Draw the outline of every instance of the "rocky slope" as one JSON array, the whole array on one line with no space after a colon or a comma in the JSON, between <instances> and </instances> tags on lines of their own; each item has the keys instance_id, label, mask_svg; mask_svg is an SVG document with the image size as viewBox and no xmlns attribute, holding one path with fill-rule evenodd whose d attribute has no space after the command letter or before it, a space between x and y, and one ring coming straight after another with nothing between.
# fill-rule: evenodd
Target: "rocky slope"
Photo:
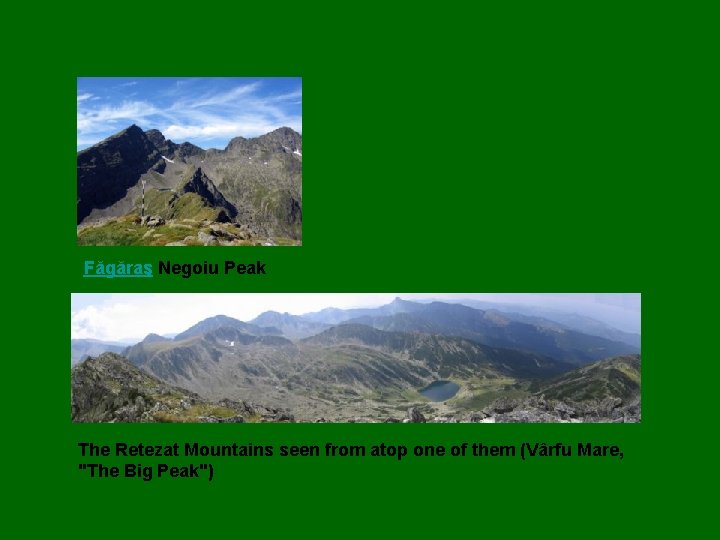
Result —
<instances>
[{"instance_id":1,"label":"rocky slope","mask_svg":"<svg viewBox=\"0 0 720 540\"><path fill-rule=\"evenodd\" d=\"M637 423L641 421L641 410L639 398L630 400L623 400L619 398L607 398L600 400L593 399L580 401L547 399L543 397L532 396L524 399L499 398L480 410L470 411L465 410L439 413L431 407L424 405L409 408L405 417L389 417L382 421L389 423L397 422L458 423ZM359 418L352 419L356 422L378 421Z\"/></svg>"},{"instance_id":2,"label":"rocky slope","mask_svg":"<svg viewBox=\"0 0 720 540\"><path fill-rule=\"evenodd\" d=\"M585 366L548 381L538 382L530 387L531 391L550 399L579 401L594 400L601 400L609 398L618 398L626 401L639 398L641 375L640 368L641 364L640 355L628 355L608 359Z\"/></svg>"},{"instance_id":3,"label":"rocky slope","mask_svg":"<svg viewBox=\"0 0 720 540\"><path fill-rule=\"evenodd\" d=\"M492 312L463 308L452 312L444 305L396 301L380 309L380 319L407 320L422 331L390 331L351 322L334 326L285 313L265 312L249 323L221 315L205 319L170 339L153 334L122 352L137 369L166 385L181 388L210 403L225 399L260 402L269 407L290 409L299 421L428 421L541 422L640 421L640 355L621 355L578 366L535 351L553 342L558 350L585 358L599 353L591 346L598 342L580 335L575 348L561 349L568 344L550 333L550 341L534 339L548 330L546 326L524 324L525 333L507 333L511 323ZM503 348L460 337L464 331L491 336L497 328L501 337L528 338L520 348ZM444 319L434 317L438 311L447 315ZM367 309L361 317L374 318Z\"/></svg>"},{"instance_id":4,"label":"rocky slope","mask_svg":"<svg viewBox=\"0 0 720 540\"><path fill-rule=\"evenodd\" d=\"M142 183L145 182L145 215L191 229L198 228L200 223L233 223L242 228L244 237L230 240L257 240L253 245L289 244L300 241L302 236L302 136L286 127L254 139L235 138L222 150L205 150L188 143L177 144L167 139L157 130L144 131L134 125L95 145L78 153L78 238L82 245L167 245L204 245L203 239L152 235L147 237L134 230L135 218L141 214ZM240 242L227 245L244 245Z\"/></svg>"},{"instance_id":5,"label":"rocky slope","mask_svg":"<svg viewBox=\"0 0 720 540\"><path fill-rule=\"evenodd\" d=\"M471 397L475 387L501 389L528 377L550 377L569 370L572 366L540 355L485 346L461 338L415 333L385 332L361 325L344 325L328 329L313 337L294 341L270 333L274 327L260 327L225 317L216 317L200 323L172 340L142 342L127 350L129 360L147 372L171 384L182 387L211 399L244 397L278 407L290 407L299 418L308 420L317 416L350 418L370 411L378 418L393 411L404 411L412 401L425 401L418 391L436 380L447 378L463 383L463 397Z\"/></svg>"},{"instance_id":6,"label":"rocky slope","mask_svg":"<svg viewBox=\"0 0 720 540\"><path fill-rule=\"evenodd\" d=\"M296 402L297 408L259 406L246 400L228 399L210 400L192 392L169 384L139 369L124 358L112 353L105 353L97 358L91 358L72 369L72 419L77 422L230 422L259 421L272 422L293 421L299 412L299 421L314 422L456 423L461 422L492 423L618 423L639 422L641 418L639 387L630 393L622 389L617 396L617 386L608 387L602 398L579 395L573 399L552 399L540 392L522 397L502 397L481 408L459 407L457 402L431 403L414 396L398 401L366 396L359 400L348 399L333 403L333 407L314 407L301 400ZM612 365L625 364L629 359L610 359L596 363L595 370L615 369ZM317 394L316 399L332 402L331 396ZM573 378L577 370L563 376ZM552 381L547 387L557 385Z\"/></svg>"},{"instance_id":7,"label":"rocky slope","mask_svg":"<svg viewBox=\"0 0 720 540\"><path fill-rule=\"evenodd\" d=\"M138 369L123 357L113 353L105 353L96 358L89 358L71 370L71 413L73 422L177 422L234 423L250 421L292 421L293 417L288 411L263 407L246 401L222 400L215 402L204 399L196 394L170 385Z\"/></svg>"},{"instance_id":8,"label":"rocky slope","mask_svg":"<svg viewBox=\"0 0 720 540\"><path fill-rule=\"evenodd\" d=\"M126 196L127 190L136 185L140 177L153 167L159 167L163 161L160 153L139 127L133 125L94 146L79 152L77 156L77 198L77 224L82 223L96 209L101 210L109 207Z\"/></svg>"}]
</instances>

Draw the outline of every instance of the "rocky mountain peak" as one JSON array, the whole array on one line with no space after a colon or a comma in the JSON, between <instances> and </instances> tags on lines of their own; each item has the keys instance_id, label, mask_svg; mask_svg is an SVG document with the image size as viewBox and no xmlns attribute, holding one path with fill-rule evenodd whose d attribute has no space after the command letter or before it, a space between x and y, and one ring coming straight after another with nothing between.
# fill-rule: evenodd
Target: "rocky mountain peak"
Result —
<instances>
[{"instance_id":1,"label":"rocky mountain peak","mask_svg":"<svg viewBox=\"0 0 720 540\"><path fill-rule=\"evenodd\" d=\"M265 145L269 146L278 151L284 151L287 153L297 152L302 153L302 135L288 127L281 127L257 138L257 141Z\"/></svg>"},{"instance_id":2,"label":"rocky mountain peak","mask_svg":"<svg viewBox=\"0 0 720 540\"><path fill-rule=\"evenodd\" d=\"M205 150L188 142L176 144L157 129L144 130L133 124L91 147L77 153L77 218L79 243L83 245L114 245L118 243L153 245L191 245L217 243L224 245L277 245L276 239L299 241L302 231L302 161L300 136L288 128L273 131L265 138L246 139L242 137L233 138L226 150ZM167 220L179 220L195 234L188 233L183 237L178 227L147 235L146 223L134 219L140 212L144 185L146 211ZM233 222L239 225L238 230L209 231L207 222L223 225ZM120 218L125 226L119 228L113 218ZM188 193L198 194L202 200L195 197L182 197Z\"/></svg>"},{"instance_id":3,"label":"rocky mountain peak","mask_svg":"<svg viewBox=\"0 0 720 540\"><path fill-rule=\"evenodd\" d=\"M144 135L144 131L137 125L136 124L132 124L126 128L119 133L119 135L125 134L135 136L140 136Z\"/></svg>"},{"instance_id":4,"label":"rocky mountain peak","mask_svg":"<svg viewBox=\"0 0 720 540\"><path fill-rule=\"evenodd\" d=\"M205 200L208 205L214 207L224 209L224 215L218 217L218 222L229 221L237 216L237 209L230 203L225 198L212 181L208 178L200 167L197 167L182 187L181 191L185 193L195 193Z\"/></svg>"},{"instance_id":5,"label":"rocky mountain peak","mask_svg":"<svg viewBox=\"0 0 720 540\"><path fill-rule=\"evenodd\" d=\"M160 342L169 341L169 339L159 335L155 333L149 333L142 341L142 343L153 343Z\"/></svg>"},{"instance_id":6,"label":"rocky mountain peak","mask_svg":"<svg viewBox=\"0 0 720 540\"><path fill-rule=\"evenodd\" d=\"M167 140L164 136L159 130L155 129L150 129L145 132L146 137L161 151L168 149L172 141Z\"/></svg>"},{"instance_id":7,"label":"rocky mountain peak","mask_svg":"<svg viewBox=\"0 0 720 540\"><path fill-rule=\"evenodd\" d=\"M80 223L95 209L107 207L123 197L129 188L136 184L140 175L144 173L160 158L160 154L155 146L138 126L134 124L124 130L81 152L77 155L78 175L78 193L77 222Z\"/></svg>"},{"instance_id":8,"label":"rocky mountain peak","mask_svg":"<svg viewBox=\"0 0 720 540\"><path fill-rule=\"evenodd\" d=\"M225 150L227 153L252 152L259 148L269 152L277 153L296 154L299 158L302 153L302 135L287 127L282 127L256 138L235 137L230 141Z\"/></svg>"}]
</instances>

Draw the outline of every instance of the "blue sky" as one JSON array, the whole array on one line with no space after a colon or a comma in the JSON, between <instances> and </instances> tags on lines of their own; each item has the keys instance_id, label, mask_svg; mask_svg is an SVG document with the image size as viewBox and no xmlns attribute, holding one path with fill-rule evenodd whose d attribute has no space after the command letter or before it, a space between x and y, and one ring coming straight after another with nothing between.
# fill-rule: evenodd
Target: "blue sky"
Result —
<instances>
[{"instance_id":1,"label":"blue sky","mask_svg":"<svg viewBox=\"0 0 720 540\"><path fill-rule=\"evenodd\" d=\"M285 125L302 132L302 78L149 78L145 77L103 78L77 78L77 151L90 146L134 123L145 129L159 129L168 138L177 143L190 142L204 148L224 148L230 139L237 136L256 137Z\"/></svg>"}]
</instances>

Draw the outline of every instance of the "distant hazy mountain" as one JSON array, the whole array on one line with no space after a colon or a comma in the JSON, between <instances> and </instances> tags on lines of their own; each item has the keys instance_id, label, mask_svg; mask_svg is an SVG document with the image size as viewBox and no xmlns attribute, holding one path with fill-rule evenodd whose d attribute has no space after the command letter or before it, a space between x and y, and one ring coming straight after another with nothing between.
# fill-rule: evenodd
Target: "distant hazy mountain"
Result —
<instances>
[{"instance_id":1,"label":"distant hazy mountain","mask_svg":"<svg viewBox=\"0 0 720 540\"><path fill-rule=\"evenodd\" d=\"M488 302L469 300L458 300L456 303L483 310L498 310L508 319L539 325L554 323L558 324L565 328L627 344L639 349L641 345L641 336L636 333L625 332L593 318L576 313L545 309L536 306L510 305Z\"/></svg>"},{"instance_id":2,"label":"distant hazy mountain","mask_svg":"<svg viewBox=\"0 0 720 540\"><path fill-rule=\"evenodd\" d=\"M160 343L165 342L170 340L170 338L162 336L159 335L154 333L149 333L143 340L144 343Z\"/></svg>"},{"instance_id":3,"label":"distant hazy mountain","mask_svg":"<svg viewBox=\"0 0 720 540\"><path fill-rule=\"evenodd\" d=\"M432 300L412 302L396 298L392 303L375 308L343 309L327 308L318 312L302 315L303 319L331 324L336 324L363 317L374 317L392 315L403 313L415 313L421 310L419 306L435 303L461 305L488 312L489 318L493 312L497 312L498 318L529 324L539 328L546 328L551 331L570 330L615 341L640 349L640 335L622 331L598 320L574 313L568 313L557 310L547 310L533 306L527 306L470 300L461 300L442 302Z\"/></svg>"},{"instance_id":4,"label":"distant hazy mountain","mask_svg":"<svg viewBox=\"0 0 720 540\"><path fill-rule=\"evenodd\" d=\"M405 309L392 315L376 315L370 310L362 310L368 314L345 321L350 323L365 324L382 330L408 332L422 332L464 337L486 345L534 352L566 362L582 364L613 356L640 352L637 347L568 329L536 320L526 319L534 322L519 322L496 310L483 311L459 304L436 302L425 304L395 300L390 306ZM382 308L376 313L383 313Z\"/></svg>"},{"instance_id":5,"label":"distant hazy mountain","mask_svg":"<svg viewBox=\"0 0 720 540\"><path fill-rule=\"evenodd\" d=\"M417 303L411 302L396 298L394 301L386 305L374 308L366 308L340 309L332 307L326 308L318 312L308 313L301 316L304 319L311 321L334 325L356 318L367 316L371 316L392 315L398 313L408 312L414 309Z\"/></svg>"},{"instance_id":6,"label":"distant hazy mountain","mask_svg":"<svg viewBox=\"0 0 720 540\"><path fill-rule=\"evenodd\" d=\"M127 345L119 342L104 341L92 339L71 339L71 365L74 365L82 361L91 356L97 356L105 352L109 352L120 353L127 348Z\"/></svg>"},{"instance_id":7,"label":"distant hazy mountain","mask_svg":"<svg viewBox=\"0 0 720 540\"><path fill-rule=\"evenodd\" d=\"M208 318L194 325L188 329L178 334L174 338L175 341L180 341L190 337L203 334L223 327L235 329L251 335L255 335L259 336L266 335L281 335L282 333L279 328L266 327L244 322L233 318L222 315L212 317Z\"/></svg>"},{"instance_id":8,"label":"distant hazy mountain","mask_svg":"<svg viewBox=\"0 0 720 540\"><path fill-rule=\"evenodd\" d=\"M309 320L300 316L292 315L288 313L281 313L274 311L268 311L261 314L249 323L263 327L270 327L278 329L282 335L291 339L305 338L319 333L330 327L330 325Z\"/></svg>"}]
</instances>

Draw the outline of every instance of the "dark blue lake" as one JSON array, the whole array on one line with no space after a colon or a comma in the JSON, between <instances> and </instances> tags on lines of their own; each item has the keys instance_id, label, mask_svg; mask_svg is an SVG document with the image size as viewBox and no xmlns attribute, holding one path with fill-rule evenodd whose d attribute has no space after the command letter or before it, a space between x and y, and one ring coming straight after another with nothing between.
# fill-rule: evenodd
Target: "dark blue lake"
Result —
<instances>
[{"instance_id":1,"label":"dark blue lake","mask_svg":"<svg viewBox=\"0 0 720 540\"><path fill-rule=\"evenodd\" d=\"M444 401L454 396L458 391L460 387L458 384L448 381L441 380L439 381L435 381L418 392L431 401Z\"/></svg>"}]
</instances>

